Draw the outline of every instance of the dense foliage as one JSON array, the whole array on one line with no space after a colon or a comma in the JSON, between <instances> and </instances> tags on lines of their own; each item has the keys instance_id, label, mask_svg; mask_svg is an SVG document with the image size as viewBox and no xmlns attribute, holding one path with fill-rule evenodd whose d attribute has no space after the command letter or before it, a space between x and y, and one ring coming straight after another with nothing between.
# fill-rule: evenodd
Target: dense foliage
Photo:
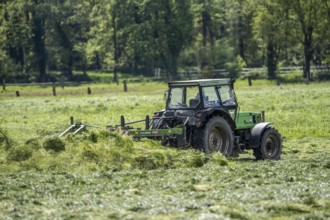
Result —
<instances>
[{"instance_id":1,"label":"dense foliage","mask_svg":"<svg viewBox=\"0 0 330 220\"><path fill-rule=\"evenodd\" d=\"M83 1L61 0L2 0L0 4L0 78L35 81L50 81L52 73L61 73L64 78L72 79L74 69L86 73L87 69L120 71L135 74L153 74L155 67L164 70L169 78L175 78L179 69L186 70L190 67L196 67L206 71L224 68L233 74L243 67L254 67L267 66L269 79L276 77L276 71L279 66L304 65L304 78L311 79L310 68L311 64L320 65L329 63L330 35L329 29L330 15L330 0L324 0L203 0L191 0L187 1L165 0L156 1L148 0L87 0Z\"/></svg>"}]
</instances>

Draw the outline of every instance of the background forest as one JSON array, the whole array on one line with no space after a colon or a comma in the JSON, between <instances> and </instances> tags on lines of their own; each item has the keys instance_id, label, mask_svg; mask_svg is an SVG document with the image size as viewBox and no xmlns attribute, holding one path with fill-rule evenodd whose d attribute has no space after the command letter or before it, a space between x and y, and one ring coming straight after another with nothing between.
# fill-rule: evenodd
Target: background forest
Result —
<instances>
[{"instance_id":1,"label":"background forest","mask_svg":"<svg viewBox=\"0 0 330 220\"><path fill-rule=\"evenodd\" d=\"M225 69L235 76L243 67L267 67L268 78L275 78L279 67L292 66L303 66L302 76L308 80L312 79L310 68L314 65L330 65L330 0L189 0L183 1L167 0L0 0L0 80L4 78L8 82L41 82L57 80L59 76L63 80L74 80L77 70L87 77L87 71L114 71L114 80L117 80L117 72L135 75L152 76L158 67L165 72L168 79L176 79L179 71L188 71L194 68L204 71L211 71L215 69Z\"/></svg>"}]
</instances>

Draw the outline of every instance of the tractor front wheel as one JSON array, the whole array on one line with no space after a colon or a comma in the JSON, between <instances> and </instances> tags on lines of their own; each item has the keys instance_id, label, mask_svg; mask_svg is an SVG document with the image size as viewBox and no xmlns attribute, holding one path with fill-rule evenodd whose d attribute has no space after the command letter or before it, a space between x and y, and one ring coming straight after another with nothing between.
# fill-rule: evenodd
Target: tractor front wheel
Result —
<instances>
[{"instance_id":1,"label":"tractor front wheel","mask_svg":"<svg viewBox=\"0 0 330 220\"><path fill-rule=\"evenodd\" d=\"M212 118L207 122L205 126L197 130L194 136L194 145L202 148L205 153L217 152L217 151L227 157L231 155L233 148L233 133L231 128L227 121L223 118L218 116Z\"/></svg>"},{"instance_id":2,"label":"tractor front wheel","mask_svg":"<svg viewBox=\"0 0 330 220\"><path fill-rule=\"evenodd\" d=\"M253 149L254 153L254 157L255 156L257 160L262 160L266 159L275 160L279 160L282 152L282 141L281 136L277 130L273 128L267 128L262 135L260 144L258 148Z\"/></svg>"}]
</instances>

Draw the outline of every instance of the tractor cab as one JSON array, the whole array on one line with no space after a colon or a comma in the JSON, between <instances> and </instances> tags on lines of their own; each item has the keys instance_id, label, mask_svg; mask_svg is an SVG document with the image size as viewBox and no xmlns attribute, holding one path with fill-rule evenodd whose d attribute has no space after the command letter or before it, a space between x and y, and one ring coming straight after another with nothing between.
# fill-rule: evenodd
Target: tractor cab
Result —
<instances>
[{"instance_id":1,"label":"tractor cab","mask_svg":"<svg viewBox=\"0 0 330 220\"><path fill-rule=\"evenodd\" d=\"M231 79L220 79L216 80L195 80L185 81L169 82L169 89L167 97L166 109L170 110L187 109L203 109L217 107L222 107L230 109L237 109L237 104L235 95L231 85Z\"/></svg>"},{"instance_id":2,"label":"tractor cab","mask_svg":"<svg viewBox=\"0 0 330 220\"><path fill-rule=\"evenodd\" d=\"M169 88L167 96L166 107L167 112L174 111L184 113L195 112L199 110L214 109L222 109L228 112L234 121L236 115L236 111L238 107L236 99L232 86L232 79L217 79L215 80L200 80L178 81L169 83Z\"/></svg>"}]
</instances>

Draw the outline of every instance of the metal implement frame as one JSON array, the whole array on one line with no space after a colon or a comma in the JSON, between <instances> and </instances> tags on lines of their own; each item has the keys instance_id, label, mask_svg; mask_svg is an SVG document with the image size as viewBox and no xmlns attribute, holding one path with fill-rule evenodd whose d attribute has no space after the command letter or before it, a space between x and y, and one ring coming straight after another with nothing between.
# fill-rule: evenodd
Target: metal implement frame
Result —
<instances>
[{"instance_id":1,"label":"metal implement frame","mask_svg":"<svg viewBox=\"0 0 330 220\"><path fill-rule=\"evenodd\" d=\"M124 116L120 116L120 125L115 125L113 126L111 125L104 127L97 126L86 124L79 122L73 123L73 117L70 118L71 124L67 129L60 134L59 133L59 137L63 137L64 136L70 132L74 135L80 132L86 128L86 127L90 127L109 130L110 131L118 131L122 130L123 132L124 133L132 136L135 138L143 138L162 137L170 135L180 135L184 134L185 130L185 126L183 125L179 125L173 128L163 129L150 129L150 125L152 122L152 118L151 121L149 116L146 116L146 119L129 122L125 122L125 120ZM129 125L137 123L141 123L139 122L145 122L145 129L143 130L138 128L138 129L128 126ZM188 121L186 120L185 124Z\"/></svg>"},{"instance_id":2,"label":"metal implement frame","mask_svg":"<svg viewBox=\"0 0 330 220\"><path fill-rule=\"evenodd\" d=\"M182 126L178 126L174 128L164 129L157 129L143 130L133 129L135 130L130 130L128 131L128 135L130 135L136 138L142 137L140 138L147 137L162 137L168 135L182 135L184 132L184 127Z\"/></svg>"},{"instance_id":3,"label":"metal implement frame","mask_svg":"<svg viewBox=\"0 0 330 220\"><path fill-rule=\"evenodd\" d=\"M75 124L74 124L69 127L63 132L58 136L61 137L62 137L68 133L73 131L74 129L73 135L77 134L78 133L84 129L87 125L83 124L79 122Z\"/></svg>"}]
</instances>

